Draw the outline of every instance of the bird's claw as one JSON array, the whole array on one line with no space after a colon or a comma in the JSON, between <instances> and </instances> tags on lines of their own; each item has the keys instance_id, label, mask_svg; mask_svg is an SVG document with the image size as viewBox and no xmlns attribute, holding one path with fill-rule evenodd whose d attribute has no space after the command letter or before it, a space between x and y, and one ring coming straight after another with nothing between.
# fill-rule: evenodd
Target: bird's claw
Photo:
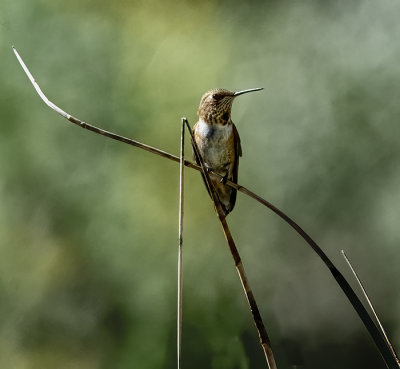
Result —
<instances>
[{"instance_id":1,"label":"bird's claw","mask_svg":"<svg viewBox=\"0 0 400 369\"><path fill-rule=\"evenodd\" d=\"M227 174L221 178L220 183L224 184L225 185L227 181L228 174Z\"/></svg>"}]
</instances>

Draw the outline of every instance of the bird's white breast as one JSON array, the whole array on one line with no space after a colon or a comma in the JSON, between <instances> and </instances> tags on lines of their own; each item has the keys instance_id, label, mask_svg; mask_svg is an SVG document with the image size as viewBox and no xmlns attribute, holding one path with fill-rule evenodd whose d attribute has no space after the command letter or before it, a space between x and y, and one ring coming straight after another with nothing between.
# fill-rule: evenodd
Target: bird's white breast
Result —
<instances>
[{"instance_id":1,"label":"bird's white breast","mask_svg":"<svg viewBox=\"0 0 400 369\"><path fill-rule=\"evenodd\" d=\"M224 125L216 124L211 125L200 119L196 126L196 133L204 139L210 139L220 141L227 141L230 137L232 133L232 125L228 124Z\"/></svg>"},{"instance_id":2,"label":"bird's white breast","mask_svg":"<svg viewBox=\"0 0 400 369\"><path fill-rule=\"evenodd\" d=\"M196 134L199 147L201 153L207 166L216 170L226 170L226 165L231 164L234 157L233 148L228 143L233 133L232 124L221 125L219 124L209 124L200 119L196 126Z\"/></svg>"}]
</instances>

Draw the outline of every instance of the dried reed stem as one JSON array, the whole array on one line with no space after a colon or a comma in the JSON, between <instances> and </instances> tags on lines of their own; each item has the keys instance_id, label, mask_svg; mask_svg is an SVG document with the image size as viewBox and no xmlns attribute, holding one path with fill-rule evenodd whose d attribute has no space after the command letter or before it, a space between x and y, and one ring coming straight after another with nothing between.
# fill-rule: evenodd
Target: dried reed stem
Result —
<instances>
[{"instance_id":1,"label":"dried reed stem","mask_svg":"<svg viewBox=\"0 0 400 369\"><path fill-rule=\"evenodd\" d=\"M377 322L380 329L381 333L385 339L387 344L390 348L393 356L396 361L400 369L400 362L397 354L390 341L382 324L365 289L358 275L347 256L344 250L341 250L342 255L347 263L355 278L368 304Z\"/></svg>"},{"instance_id":2,"label":"dried reed stem","mask_svg":"<svg viewBox=\"0 0 400 369\"><path fill-rule=\"evenodd\" d=\"M317 254L329 269L335 279L356 311L377 347L386 365L390 369L398 369L397 361L392 357L392 352L365 308L356 294L347 281L327 256L312 238L292 219L282 211L266 200L244 187L228 180L226 184L254 199L271 210L291 226L308 244ZM142 149L176 162L180 163L180 158L174 155L153 147L99 128L84 122L67 113L50 101L43 93L16 50L13 46L13 50L20 64L30 80L42 100L52 109L71 122L83 128L104 136ZM184 161L185 166L201 171L200 166L188 161ZM222 176L210 171L209 176L213 176L222 179Z\"/></svg>"},{"instance_id":3,"label":"dried reed stem","mask_svg":"<svg viewBox=\"0 0 400 369\"><path fill-rule=\"evenodd\" d=\"M177 304L177 368L180 369L181 367L181 363L182 323L182 302L183 280L183 228L184 206L184 144L185 122L185 118L182 118L181 133L180 158L180 174L179 197L179 230L178 253L178 273Z\"/></svg>"},{"instance_id":4,"label":"dried reed stem","mask_svg":"<svg viewBox=\"0 0 400 369\"><path fill-rule=\"evenodd\" d=\"M227 241L243 288L253 317L254 323L258 332L260 343L263 349L267 363L269 369L277 369L273 353L270 340L261 317L255 298L246 275L242 261L232 236L229 228L217 194L204 163L203 159L200 153L197 145L194 139L193 133L187 120L184 118L187 127L190 134L193 148L197 160L200 164L205 181L213 200L217 215L221 223L225 237Z\"/></svg>"}]
</instances>

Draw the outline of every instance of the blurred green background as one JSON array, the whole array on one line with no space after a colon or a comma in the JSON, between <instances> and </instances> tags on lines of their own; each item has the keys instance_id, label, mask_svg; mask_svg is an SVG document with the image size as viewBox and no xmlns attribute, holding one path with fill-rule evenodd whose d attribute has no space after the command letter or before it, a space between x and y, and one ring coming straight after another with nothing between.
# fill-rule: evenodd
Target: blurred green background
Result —
<instances>
[{"instance_id":1,"label":"blurred green background","mask_svg":"<svg viewBox=\"0 0 400 369\"><path fill-rule=\"evenodd\" d=\"M200 97L209 88L222 87L234 90L263 86L265 91L243 96L234 103L233 118L241 135L243 150L238 182L264 197L292 216L312 235L354 285L339 250L345 249L356 267L395 346L400 350L400 132L399 125L400 103L400 4L397 0L335 1L187 1L1 0L0 5L0 114L0 369L84 369L175 368L176 282L178 211L178 164L75 127L42 104L11 51L13 43L50 99L70 113L90 123L177 154L179 150L180 117L186 115L193 126ZM271 339L279 368L385 368L383 362L355 312L321 261L297 234L268 210L239 193L236 209L228 218ZM187 169L184 236L184 299L183 368L265 368L264 359L231 257L199 174Z\"/></svg>"}]
</instances>

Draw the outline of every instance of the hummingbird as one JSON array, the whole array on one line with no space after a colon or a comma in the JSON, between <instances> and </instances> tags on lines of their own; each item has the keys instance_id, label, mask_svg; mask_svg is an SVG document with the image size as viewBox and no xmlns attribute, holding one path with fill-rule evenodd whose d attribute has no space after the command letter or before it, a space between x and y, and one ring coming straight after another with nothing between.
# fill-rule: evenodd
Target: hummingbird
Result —
<instances>
[{"instance_id":1,"label":"hummingbird","mask_svg":"<svg viewBox=\"0 0 400 369\"><path fill-rule=\"evenodd\" d=\"M264 88L256 88L233 92L225 89L217 88L208 91L202 96L198 110L198 115L199 119L193 127L193 132L194 138L207 169L219 174L224 178L220 179L210 179L218 197L225 216L229 214L233 209L236 201L237 191L231 187L226 185L227 179L237 184L239 159L242 155L242 151L240 137L236 127L231 118L231 110L233 101L236 97L246 93L262 90ZM195 161L199 164L198 160L194 154ZM211 193L208 194L212 197Z\"/></svg>"}]
</instances>

